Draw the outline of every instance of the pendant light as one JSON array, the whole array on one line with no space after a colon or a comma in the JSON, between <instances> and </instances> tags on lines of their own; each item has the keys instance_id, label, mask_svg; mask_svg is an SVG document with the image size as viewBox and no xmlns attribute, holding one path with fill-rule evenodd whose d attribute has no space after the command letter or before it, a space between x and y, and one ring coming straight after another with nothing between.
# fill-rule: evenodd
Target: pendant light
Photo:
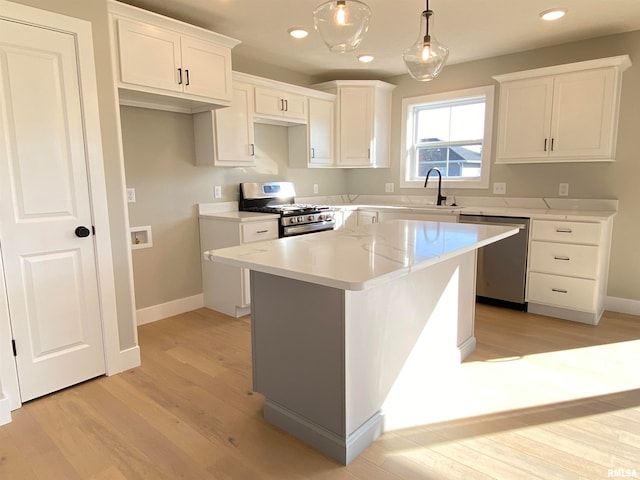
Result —
<instances>
[{"instance_id":1,"label":"pendant light","mask_svg":"<svg viewBox=\"0 0 640 480\"><path fill-rule=\"evenodd\" d=\"M449 53L449 49L443 45L437 42L434 36L429 34L429 20L433 13L429 8L429 1L426 0L426 9L422 12L419 36L415 44L404 51L403 58L410 75L415 79L421 81L429 81L437 77L443 68ZM426 32L423 37L422 32Z\"/></svg>"},{"instance_id":2,"label":"pendant light","mask_svg":"<svg viewBox=\"0 0 640 480\"><path fill-rule=\"evenodd\" d=\"M360 44L368 28L371 11L366 4L358 0L331 0L318 6L313 12L315 28L331 51L337 53L352 51Z\"/></svg>"}]
</instances>

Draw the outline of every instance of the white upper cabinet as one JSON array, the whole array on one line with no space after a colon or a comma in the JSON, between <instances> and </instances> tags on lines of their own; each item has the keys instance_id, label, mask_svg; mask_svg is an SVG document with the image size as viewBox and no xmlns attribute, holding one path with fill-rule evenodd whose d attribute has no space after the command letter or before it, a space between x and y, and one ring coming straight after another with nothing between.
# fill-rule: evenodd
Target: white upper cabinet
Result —
<instances>
[{"instance_id":1,"label":"white upper cabinet","mask_svg":"<svg viewBox=\"0 0 640 480\"><path fill-rule=\"evenodd\" d=\"M335 133L334 124L334 117L335 95L323 92L310 91L308 97L308 124L288 126L289 160L290 166L297 168L334 167L334 137Z\"/></svg>"},{"instance_id":2,"label":"white upper cabinet","mask_svg":"<svg viewBox=\"0 0 640 480\"><path fill-rule=\"evenodd\" d=\"M233 102L231 107L193 114L196 161L196 165L203 166L255 166L255 158L254 129L253 120L253 104L254 86L234 80L233 91Z\"/></svg>"},{"instance_id":3,"label":"white upper cabinet","mask_svg":"<svg viewBox=\"0 0 640 480\"><path fill-rule=\"evenodd\" d=\"M336 115L337 145L336 166L350 168L365 168L390 167L390 123L392 91L395 86L381 81L345 81L341 80L314 85L314 88L336 94L337 98Z\"/></svg>"},{"instance_id":4,"label":"white upper cabinet","mask_svg":"<svg viewBox=\"0 0 640 480\"><path fill-rule=\"evenodd\" d=\"M306 96L293 93L278 89L256 86L255 91L255 106L256 116L274 120L284 119L296 123L307 123L308 115L307 97Z\"/></svg>"},{"instance_id":5,"label":"white upper cabinet","mask_svg":"<svg viewBox=\"0 0 640 480\"><path fill-rule=\"evenodd\" d=\"M222 35L114 1L109 1L109 10L111 14L114 64L117 73L121 104L189 113L232 105L231 49L238 41Z\"/></svg>"},{"instance_id":6,"label":"white upper cabinet","mask_svg":"<svg viewBox=\"0 0 640 480\"><path fill-rule=\"evenodd\" d=\"M493 77L501 83L500 90L498 145L496 163L523 163L613 161L615 157L618 112L622 72L630 66L629 56L620 56L509 74Z\"/></svg>"},{"instance_id":7,"label":"white upper cabinet","mask_svg":"<svg viewBox=\"0 0 640 480\"><path fill-rule=\"evenodd\" d=\"M334 149L334 100L328 100L310 97L309 102L309 166L332 166L334 162L334 157L333 153Z\"/></svg>"}]
</instances>

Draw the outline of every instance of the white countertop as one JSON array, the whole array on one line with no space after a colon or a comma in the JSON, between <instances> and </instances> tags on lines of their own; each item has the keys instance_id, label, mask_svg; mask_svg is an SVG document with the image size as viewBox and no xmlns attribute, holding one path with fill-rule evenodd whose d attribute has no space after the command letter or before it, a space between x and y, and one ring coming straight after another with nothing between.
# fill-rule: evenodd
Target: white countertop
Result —
<instances>
[{"instance_id":1,"label":"white countertop","mask_svg":"<svg viewBox=\"0 0 640 480\"><path fill-rule=\"evenodd\" d=\"M345 195L329 197L307 197L301 201L309 203L325 203L340 209L353 210L368 208L383 211L402 211L411 213L474 214L515 217L525 217L533 219L563 220L570 221L605 221L616 215L618 207L618 201L614 199L532 198L508 197L482 197L460 196L452 197L457 201L457 206L437 206L429 202L431 198L419 195L354 195Z\"/></svg>"},{"instance_id":2,"label":"white countertop","mask_svg":"<svg viewBox=\"0 0 640 480\"><path fill-rule=\"evenodd\" d=\"M241 222L250 222L267 220L280 218L279 214L239 211L234 211L220 212L214 213L202 214L198 215L200 219L212 219L224 221Z\"/></svg>"},{"instance_id":3,"label":"white countertop","mask_svg":"<svg viewBox=\"0 0 640 480\"><path fill-rule=\"evenodd\" d=\"M387 222L362 226L352 229L343 229L261 242L204 252L204 259L331 287L347 290L364 290L429 266L515 234L519 230L510 227L404 220L396 220Z\"/></svg>"}]
</instances>

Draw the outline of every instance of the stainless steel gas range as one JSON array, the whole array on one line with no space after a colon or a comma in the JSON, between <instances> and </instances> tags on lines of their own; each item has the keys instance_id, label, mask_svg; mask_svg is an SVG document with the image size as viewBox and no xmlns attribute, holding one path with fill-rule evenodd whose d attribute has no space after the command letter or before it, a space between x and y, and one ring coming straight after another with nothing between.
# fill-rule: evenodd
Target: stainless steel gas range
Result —
<instances>
[{"instance_id":1,"label":"stainless steel gas range","mask_svg":"<svg viewBox=\"0 0 640 480\"><path fill-rule=\"evenodd\" d=\"M332 207L315 205L295 203L295 190L292 182L252 182L250 183L240 183L239 188L239 210L266 213L275 213L280 215L279 228L279 237L286 237L334 229L335 224L334 213Z\"/></svg>"}]
</instances>

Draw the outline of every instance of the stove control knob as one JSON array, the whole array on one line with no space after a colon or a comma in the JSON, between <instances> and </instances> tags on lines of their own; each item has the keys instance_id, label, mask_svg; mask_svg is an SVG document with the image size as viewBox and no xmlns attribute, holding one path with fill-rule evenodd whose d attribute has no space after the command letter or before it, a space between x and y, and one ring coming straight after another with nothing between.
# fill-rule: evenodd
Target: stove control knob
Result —
<instances>
[{"instance_id":1,"label":"stove control knob","mask_svg":"<svg viewBox=\"0 0 640 480\"><path fill-rule=\"evenodd\" d=\"M321 214L318 216L318 220L320 221L324 221L325 219L325 215Z\"/></svg>"},{"instance_id":2,"label":"stove control knob","mask_svg":"<svg viewBox=\"0 0 640 480\"><path fill-rule=\"evenodd\" d=\"M291 217L290 219L290 223L293 224L297 223L297 218L295 217Z\"/></svg>"},{"instance_id":3,"label":"stove control knob","mask_svg":"<svg viewBox=\"0 0 640 480\"><path fill-rule=\"evenodd\" d=\"M314 220L314 216L313 215L309 215L308 217L308 221L312 221Z\"/></svg>"},{"instance_id":4,"label":"stove control knob","mask_svg":"<svg viewBox=\"0 0 640 480\"><path fill-rule=\"evenodd\" d=\"M303 216L299 216L298 219L298 223L302 223L304 222L304 218Z\"/></svg>"}]
</instances>

